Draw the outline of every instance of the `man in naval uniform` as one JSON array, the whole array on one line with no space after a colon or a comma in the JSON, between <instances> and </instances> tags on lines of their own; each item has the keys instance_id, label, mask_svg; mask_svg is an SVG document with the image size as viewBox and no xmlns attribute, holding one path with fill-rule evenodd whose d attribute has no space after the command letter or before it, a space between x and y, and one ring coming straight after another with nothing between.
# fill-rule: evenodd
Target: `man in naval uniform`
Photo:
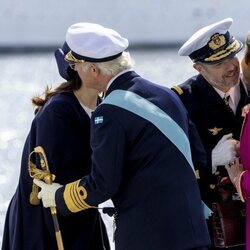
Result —
<instances>
[{"instance_id":1,"label":"man in naval uniform","mask_svg":"<svg viewBox=\"0 0 250 250\"><path fill-rule=\"evenodd\" d=\"M128 40L122 37L115 31L97 24L85 23L78 23L70 27L67 32L66 41L71 50L65 58L77 72L86 85L106 93L105 98L92 115L91 137L92 157L93 162L91 174L64 186L57 184L48 185L40 181L34 180L42 189L39 195L45 207L57 206L58 211L65 215L74 213L87 209L95 209L101 203L111 198L115 206L116 211L114 215L116 227L114 234L116 249L121 250L164 250L205 249L211 244L205 220L198 187L193 168L190 145L198 150L202 145L196 131L190 122L187 112L180 100L171 90L144 79L132 70L132 62L129 53L124 50L128 47ZM202 150L194 158L201 166L205 164L205 154Z\"/></svg>"},{"instance_id":2,"label":"man in naval uniform","mask_svg":"<svg viewBox=\"0 0 250 250\"><path fill-rule=\"evenodd\" d=\"M205 27L199 30L189 38L179 50L178 54L182 56L189 56L193 63L193 67L197 70L199 74L187 80L182 84L172 88L178 95L186 107L190 115L191 119L195 124L207 153L207 159L208 165L205 172L197 166L199 172L201 195L203 200L210 208L213 202L230 200L235 198L233 186L227 176L227 172L224 166L231 163L237 155L238 144L243 120L241 115L242 107L249 102L247 90L241 79L240 72L240 64L236 55L242 48L242 43L233 37L228 30L233 22L232 18L228 18Z\"/></svg>"}]
</instances>

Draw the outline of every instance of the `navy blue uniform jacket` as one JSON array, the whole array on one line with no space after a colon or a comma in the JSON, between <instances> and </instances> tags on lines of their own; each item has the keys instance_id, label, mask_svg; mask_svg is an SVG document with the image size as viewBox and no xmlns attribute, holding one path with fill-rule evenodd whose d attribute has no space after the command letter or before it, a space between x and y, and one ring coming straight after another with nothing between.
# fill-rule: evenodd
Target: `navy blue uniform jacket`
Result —
<instances>
[{"instance_id":1,"label":"navy blue uniform jacket","mask_svg":"<svg viewBox=\"0 0 250 250\"><path fill-rule=\"evenodd\" d=\"M53 250L57 249L52 219L49 209L43 208L42 204L36 206L29 204L29 197L32 185L32 180L28 173L28 155L37 146L42 146L45 150L48 160L50 171L57 176L55 181L64 184L73 181L90 172L91 162L90 133L90 119L81 106L73 93L62 93L54 96L46 104L36 115L32 123L31 129L24 146L19 183L16 191L12 199L7 212L3 240L2 250ZM100 226L102 223L102 231L107 249L109 249L109 245L107 238L106 230L102 222L99 221L99 213L95 210L89 210L89 211L71 215L67 217L63 217L58 213L58 218L64 244L65 250L72 249L92 249L102 249ZM39 167L38 160L36 165Z\"/></svg>"},{"instance_id":2,"label":"navy blue uniform jacket","mask_svg":"<svg viewBox=\"0 0 250 250\"><path fill-rule=\"evenodd\" d=\"M221 199L218 192L216 185L221 177L227 175L226 171L223 166L218 166L216 174L212 174L211 157L211 152L223 135L233 133L233 138L239 141L243 118L241 115L242 109L249 101L248 95L245 87L241 81L240 86L240 91L241 97L235 115L226 105L223 100L210 84L199 74L199 75L192 77L176 88L173 88L178 94L188 111L191 119L194 123L198 131L204 146L207 153L207 161L208 165L205 172L201 169L200 173L201 181L201 187L202 199L211 207L212 202L218 201Z\"/></svg>"},{"instance_id":3,"label":"navy blue uniform jacket","mask_svg":"<svg viewBox=\"0 0 250 250\"><path fill-rule=\"evenodd\" d=\"M106 200L111 198L117 210L115 240L116 250L180 250L209 245L210 241L203 212L199 190L194 173L186 159L173 143L158 129L150 122L134 113L117 106L108 104L101 104L96 110L92 117L91 145L93 152L93 167L91 174L82 178L79 185L72 187L72 201L68 194L63 198L67 191L67 186L58 190L56 194L56 200L57 206L61 213L70 213L71 209L67 204L72 204L75 197L81 192L86 191L85 202L89 205L94 206ZM114 80L107 92L107 98L110 93L117 89L132 92L153 103L170 116L183 130L185 134L191 141L192 146L194 149L196 144L199 151L200 142L190 125L189 118L186 110L177 96L171 90L152 83L140 77L132 71L123 74ZM201 151L196 160L203 164L205 158Z\"/></svg>"}]
</instances>

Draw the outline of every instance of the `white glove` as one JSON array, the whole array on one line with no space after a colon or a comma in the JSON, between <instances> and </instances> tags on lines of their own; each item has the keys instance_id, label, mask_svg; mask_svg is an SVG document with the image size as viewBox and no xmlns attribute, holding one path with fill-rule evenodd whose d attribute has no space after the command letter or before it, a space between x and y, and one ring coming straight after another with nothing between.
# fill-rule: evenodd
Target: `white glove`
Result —
<instances>
[{"instance_id":1,"label":"white glove","mask_svg":"<svg viewBox=\"0 0 250 250\"><path fill-rule=\"evenodd\" d=\"M237 153L236 146L238 142L238 141L232 138L232 133L226 135L224 135L217 144L212 151L212 171L214 174L217 170L217 166L229 164L232 160L233 161L236 156Z\"/></svg>"},{"instance_id":2,"label":"white glove","mask_svg":"<svg viewBox=\"0 0 250 250\"><path fill-rule=\"evenodd\" d=\"M42 199L43 205L45 208L50 207L56 207L55 198L55 194L57 190L61 187L63 186L58 183L46 184L45 182L35 179L33 180L34 184L35 184L41 188L41 190L38 194L38 199Z\"/></svg>"}]
</instances>

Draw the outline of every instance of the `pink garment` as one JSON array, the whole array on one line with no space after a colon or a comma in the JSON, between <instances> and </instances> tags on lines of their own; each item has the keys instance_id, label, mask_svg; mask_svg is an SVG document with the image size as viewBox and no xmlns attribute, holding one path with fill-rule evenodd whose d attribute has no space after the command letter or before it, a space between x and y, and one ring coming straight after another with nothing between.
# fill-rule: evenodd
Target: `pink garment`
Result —
<instances>
[{"instance_id":1,"label":"pink garment","mask_svg":"<svg viewBox=\"0 0 250 250\"><path fill-rule=\"evenodd\" d=\"M243 126L241 138L240 143L240 155L242 162L244 170L248 170L243 174L241 181L241 187L243 196L246 202L246 250L250 250L250 111L246 116L244 125Z\"/></svg>"}]
</instances>

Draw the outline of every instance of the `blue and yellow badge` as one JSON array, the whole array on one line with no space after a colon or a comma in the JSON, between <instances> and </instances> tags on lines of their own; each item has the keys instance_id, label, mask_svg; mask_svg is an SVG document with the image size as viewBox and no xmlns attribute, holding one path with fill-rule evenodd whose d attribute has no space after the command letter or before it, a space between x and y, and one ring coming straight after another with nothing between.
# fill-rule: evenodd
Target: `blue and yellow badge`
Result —
<instances>
[{"instance_id":1,"label":"blue and yellow badge","mask_svg":"<svg viewBox=\"0 0 250 250\"><path fill-rule=\"evenodd\" d=\"M94 120L94 124L99 124L103 123L104 118L102 117L104 116L97 116L99 117L95 117Z\"/></svg>"}]
</instances>

